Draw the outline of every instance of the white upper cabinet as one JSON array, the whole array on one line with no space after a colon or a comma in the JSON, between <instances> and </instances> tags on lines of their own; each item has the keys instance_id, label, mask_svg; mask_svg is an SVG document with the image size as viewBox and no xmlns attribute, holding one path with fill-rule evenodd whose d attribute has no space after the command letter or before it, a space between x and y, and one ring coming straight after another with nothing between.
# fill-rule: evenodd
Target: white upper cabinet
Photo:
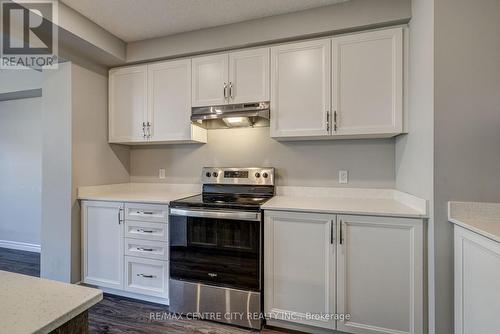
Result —
<instances>
[{"instance_id":1,"label":"white upper cabinet","mask_svg":"<svg viewBox=\"0 0 500 334\"><path fill-rule=\"evenodd\" d=\"M337 314L351 314L350 319L337 322L337 330L348 333L367 334L420 334L424 333L423 320L423 220L398 218L339 215L338 219L337 268Z\"/></svg>"},{"instance_id":2,"label":"white upper cabinet","mask_svg":"<svg viewBox=\"0 0 500 334\"><path fill-rule=\"evenodd\" d=\"M330 39L315 40L276 46L271 49L271 127L270 132L272 137L307 137L330 136L330 131L329 121L331 109L331 74Z\"/></svg>"},{"instance_id":3,"label":"white upper cabinet","mask_svg":"<svg viewBox=\"0 0 500 334\"><path fill-rule=\"evenodd\" d=\"M150 143L183 143L198 142L205 143L207 139L206 130L192 124L190 119L191 109L191 59L185 59L151 64L113 69L109 71L109 143L133 144Z\"/></svg>"},{"instance_id":4,"label":"white upper cabinet","mask_svg":"<svg viewBox=\"0 0 500 334\"><path fill-rule=\"evenodd\" d=\"M219 105L225 104L228 100L229 87L228 72L228 54L216 55L193 58L192 61L192 107L202 106Z\"/></svg>"},{"instance_id":5,"label":"white upper cabinet","mask_svg":"<svg viewBox=\"0 0 500 334\"><path fill-rule=\"evenodd\" d=\"M191 112L191 60L189 59L174 61L168 61L159 63L155 63L148 66L148 95L149 107L148 120L150 127L149 134L149 140L153 142L171 142L194 141L206 142L206 131L196 126L191 124L190 118Z\"/></svg>"},{"instance_id":6,"label":"white upper cabinet","mask_svg":"<svg viewBox=\"0 0 500 334\"><path fill-rule=\"evenodd\" d=\"M403 28L394 28L347 35L333 38L332 43L333 77L333 87L332 102L334 113L334 135L343 136L391 136L401 133L403 129Z\"/></svg>"},{"instance_id":7,"label":"white upper cabinet","mask_svg":"<svg viewBox=\"0 0 500 334\"><path fill-rule=\"evenodd\" d=\"M265 211L264 250L265 255L264 264L264 311L274 319L291 321L301 325L305 325L335 329L335 320L331 318L308 318L306 314L335 314L335 242L334 238L335 228L335 215L321 214L272 211Z\"/></svg>"},{"instance_id":8,"label":"white upper cabinet","mask_svg":"<svg viewBox=\"0 0 500 334\"><path fill-rule=\"evenodd\" d=\"M192 107L254 102L269 101L269 48L262 48L194 58L192 60Z\"/></svg>"},{"instance_id":9,"label":"white upper cabinet","mask_svg":"<svg viewBox=\"0 0 500 334\"><path fill-rule=\"evenodd\" d=\"M229 53L229 99L230 103L247 103L254 102L269 101L269 84L270 78L269 65L270 61L269 48L262 48Z\"/></svg>"},{"instance_id":10,"label":"white upper cabinet","mask_svg":"<svg viewBox=\"0 0 500 334\"><path fill-rule=\"evenodd\" d=\"M145 140L145 132L143 132L143 127L147 121L147 65L129 67L110 70L109 75L109 143L140 142Z\"/></svg>"}]
</instances>

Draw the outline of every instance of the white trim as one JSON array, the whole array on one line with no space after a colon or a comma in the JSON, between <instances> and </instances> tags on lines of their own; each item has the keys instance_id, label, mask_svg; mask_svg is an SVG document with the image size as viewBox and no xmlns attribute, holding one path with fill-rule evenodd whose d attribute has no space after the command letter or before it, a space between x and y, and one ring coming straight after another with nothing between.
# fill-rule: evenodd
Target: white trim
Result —
<instances>
[{"instance_id":1,"label":"white trim","mask_svg":"<svg viewBox=\"0 0 500 334\"><path fill-rule=\"evenodd\" d=\"M11 249L20 250L39 253L41 252L41 245L37 244L13 241L4 240L0 240L0 248L4 248Z\"/></svg>"},{"instance_id":2,"label":"white trim","mask_svg":"<svg viewBox=\"0 0 500 334\"><path fill-rule=\"evenodd\" d=\"M114 295L130 298L138 300L150 302L169 306L169 298L164 298L153 296L144 295L139 293L135 293L127 291L116 289L103 287L98 285L88 284L82 282L78 285L96 288L102 290L104 293Z\"/></svg>"}]
</instances>

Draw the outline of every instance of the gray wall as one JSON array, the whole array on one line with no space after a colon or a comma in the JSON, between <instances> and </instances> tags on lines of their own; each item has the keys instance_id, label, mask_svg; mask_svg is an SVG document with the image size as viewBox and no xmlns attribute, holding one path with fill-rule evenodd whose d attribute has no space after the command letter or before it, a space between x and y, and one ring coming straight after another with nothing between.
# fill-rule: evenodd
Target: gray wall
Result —
<instances>
[{"instance_id":1,"label":"gray wall","mask_svg":"<svg viewBox=\"0 0 500 334\"><path fill-rule=\"evenodd\" d=\"M208 144L200 145L169 145L153 147L134 147L131 151L131 182L161 182L158 178L158 168L165 168L167 178L163 181L175 183L200 183L200 170L204 166L273 166L277 168L278 177L277 181L279 185L334 186L340 186L337 181L339 169L349 170L350 183L342 186L366 187L394 187L394 139L368 140L345 140L285 142L279 142L269 137L269 128L243 128L235 129L209 130L208 135Z\"/></svg>"},{"instance_id":2,"label":"gray wall","mask_svg":"<svg viewBox=\"0 0 500 334\"><path fill-rule=\"evenodd\" d=\"M41 261L41 277L67 282L71 282L71 148L71 63L59 64L59 69L44 71L42 106L42 211L42 227L41 240L42 244Z\"/></svg>"},{"instance_id":3,"label":"gray wall","mask_svg":"<svg viewBox=\"0 0 500 334\"><path fill-rule=\"evenodd\" d=\"M83 186L129 182L130 159L129 147L108 144L108 131L107 108L108 104L107 87L108 81L107 74L103 75L73 63L71 67L71 92L72 114L72 272L71 276L73 282L80 281L80 206L77 200L77 187Z\"/></svg>"},{"instance_id":4,"label":"gray wall","mask_svg":"<svg viewBox=\"0 0 500 334\"><path fill-rule=\"evenodd\" d=\"M351 0L343 3L287 14L253 20L206 29L178 34L166 37L134 42L127 44L127 63L187 55L220 50L224 50L305 37L323 35L396 23L407 23L411 16L411 0Z\"/></svg>"},{"instance_id":5,"label":"gray wall","mask_svg":"<svg viewBox=\"0 0 500 334\"><path fill-rule=\"evenodd\" d=\"M18 69L14 70L0 69L0 94L4 93L41 88L42 80L42 73L37 71L26 69L20 70Z\"/></svg>"},{"instance_id":6,"label":"gray wall","mask_svg":"<svg viewBox=\"0 0 500 334\"><path fill-rule=\"evenodd\" d=\"M435 0L435 209L436 333L443 334L452 333L453 305L453 268L452 227L447 221L446 202L451 200L484 201L500 202L500 29L500 0L469 1L465 0Z\"/></svg>"},{"instance_id":7,"label":"gray wall","mask_svg":"<svg viewBox=\"0 0 500 334\"><path fill-rule=\"evenodd\" d=\"M42 248L41 267L42 277L68 282L76 282L80 280L80 209L77 199L77 187L87 185L96 185L129 182L129 148L122 146L110 146L107 142L108 123L107 118L107 76L73 63L67 62L59 65L59 69L44 71L42 106L43 112L43 148L42 229Z\"/></svg>"},{"instance_id":8,"label":"gray wall","mask_svg":"<svg viewBox=\"0 0 500 334\"><path fill-rule=\"evenodd\" d=\"M407 192L428 200L430 216L428 223L428 261L429 265L428 278L428 316L429 328L434 328L434 243L433 210L434 144L434 0L420 0L412 2L412 19L409 24L409 57L408 80L408 134L397 137L395 158L396 164L396 189Z\"/></svg>"},{"instance_id":9,"label":"gray wall","mask_svg":"<svg viewBox=\"0 0 500 334\"><path fill-rule=\"evenodd\" d=\"M42 148L41 141L42 137L40 125L41 119L41 98L36 98L0 102L0 213L0 247L3 241L25 243L40 247L41 220L41 162Z\"/></svg>"}]
</instances>

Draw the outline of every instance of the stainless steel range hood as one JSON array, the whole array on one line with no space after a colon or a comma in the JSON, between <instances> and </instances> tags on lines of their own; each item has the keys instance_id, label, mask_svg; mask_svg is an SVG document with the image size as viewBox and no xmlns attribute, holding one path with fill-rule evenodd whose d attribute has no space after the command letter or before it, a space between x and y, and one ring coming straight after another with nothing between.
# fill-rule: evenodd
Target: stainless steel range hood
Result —
<instances>
[{"instance_id":1,"label":"stainless steel range hood","mask_svg":"<svg viewBox=\"0 0 500 334\"><path fill-rule=\"evenodd\" d=\"M269 101L263 102L239 104L226 105L202 107L192 107L191 121L196 124L208 129L214 129L240 127L262 127L269 126L270 108Z\"/></svg>"}]
</instances>

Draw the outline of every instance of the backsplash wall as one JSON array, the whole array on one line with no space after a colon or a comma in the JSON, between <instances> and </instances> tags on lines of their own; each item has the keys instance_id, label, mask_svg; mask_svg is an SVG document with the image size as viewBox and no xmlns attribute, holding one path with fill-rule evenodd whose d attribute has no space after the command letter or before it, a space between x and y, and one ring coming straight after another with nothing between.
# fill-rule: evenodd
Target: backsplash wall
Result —
<instances>
[{"instance_id":1,"label":"backsplash wall","mask_svg":"<svg viewBox=\"0 0 500 334\"><path fill-rule=\"evenodd\" d=\"M243 128L237 129L209 130L207 144L184 144L149 146L134 146L130 152L130 166L131 182L199 183L202 166L223 166L228 167L269 166L277 168L277 184L291 186L332 186L393 188L395 183L395 144L394 139L302 141L298 142L277 141L269 137L269 128ZM349 170L349 184L338 184L338 170ZM158 168L166 168L166 178L159 180L158 175Z\"/></svg>"}]
</instances>

